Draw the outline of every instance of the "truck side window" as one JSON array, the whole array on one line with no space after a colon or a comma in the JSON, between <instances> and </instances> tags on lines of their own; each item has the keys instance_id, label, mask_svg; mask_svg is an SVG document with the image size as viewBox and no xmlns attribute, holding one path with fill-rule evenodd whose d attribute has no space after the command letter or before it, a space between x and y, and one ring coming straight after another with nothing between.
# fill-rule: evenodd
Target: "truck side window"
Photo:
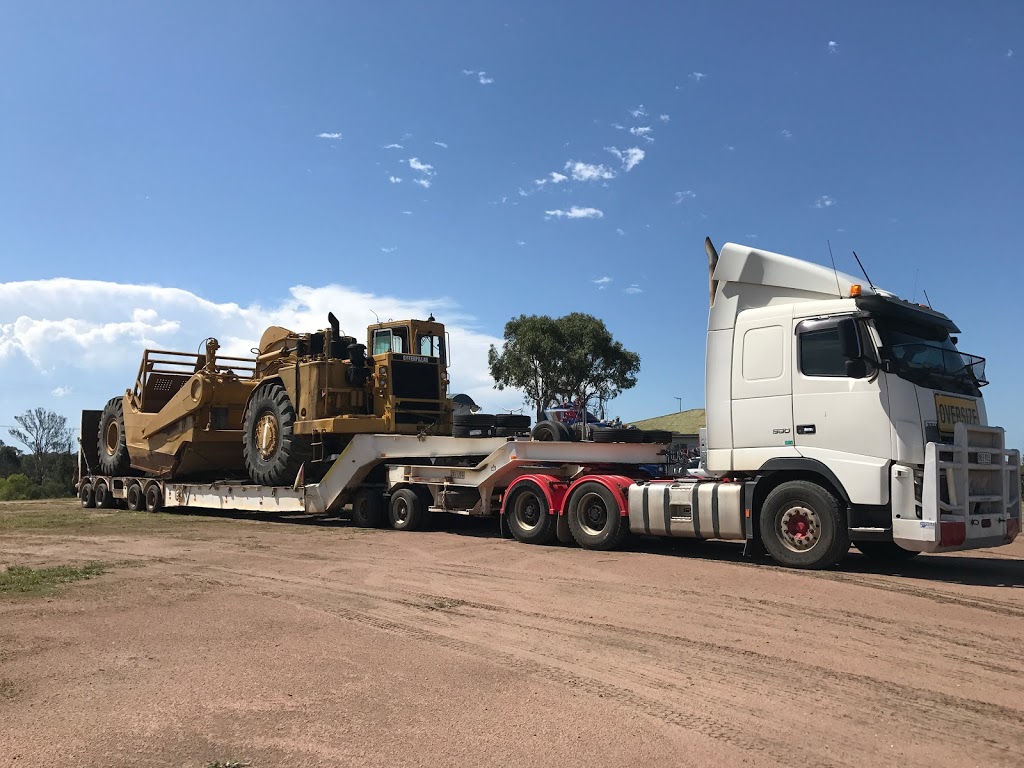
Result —
<instances>
[{"instance_id":1,"label":"truck side window","mask_svg":"<svg viewBox=\"0 0 1024 768\"><path fill-rule=\"evenodd\" d=\"M803 374L809 376L846 377L845 366L846 361L841 353L838 328L834 327L805 331L800 334L800 369Z\"/></svg>"},{"instance_id":2,"label":"truck side window","mask_svg":"<svg viewBox=\"0 0 1024 768\"><path fill-rule=\"evenodd\" d=\"M372 353L373 355L386 354L392 351L392 331L390 330L380 330L374 331Z\"/></svg>"}]
</instances>

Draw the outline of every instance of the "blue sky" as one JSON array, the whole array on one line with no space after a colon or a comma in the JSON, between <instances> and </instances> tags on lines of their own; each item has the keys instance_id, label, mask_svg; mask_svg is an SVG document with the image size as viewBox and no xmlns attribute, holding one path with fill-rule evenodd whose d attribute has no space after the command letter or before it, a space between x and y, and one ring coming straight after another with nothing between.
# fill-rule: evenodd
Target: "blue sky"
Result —
<instances>
[{"instance_id":1,"label":"blue sky","mask_svg":"<svg viewBox=\"0 0 1024 768\"><path fill-rule=\"evenodd\" d=\"M989 357L989 416L1024 444L1018 311L1024 269L1015 244L1024 197L1024 4L993 3L529 3L510 8L498 3L7 3L0 10L0 371L7 378L0 423L37 404L68 414L103 402L128 384L146 342L192 349L208 334L234 338L243 347L264 319L286 317L321 328L320 303L341 302L346 330L359 336L375 310L427 309L460 329L455 380L491 409L515 405L481 382L482 349L519 313L593 312L644 362L639 385L611 406L627 421L702 405L706 282L702 238L741 242L825 263L830 239L840 269L856 273L850 250L860 253L875 283L919 300L924 293L962 326L961 349Z\"/></svg>"}]
</instances>

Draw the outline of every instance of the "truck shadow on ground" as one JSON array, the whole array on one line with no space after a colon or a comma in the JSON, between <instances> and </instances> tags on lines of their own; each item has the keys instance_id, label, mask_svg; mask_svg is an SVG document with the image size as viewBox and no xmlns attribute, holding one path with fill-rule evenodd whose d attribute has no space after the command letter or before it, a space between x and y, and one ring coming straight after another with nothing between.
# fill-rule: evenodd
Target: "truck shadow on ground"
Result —
<instances>
[{"instance_id":1,"label":"truck shadow on ground","mask_svg":"<svg viewBox=\"0 0 1024 768\"><path fill-rule=\"evenodd\" d=\"M818 572L788 571L792 573L809 573L840 576L882 576L968 586L1024 588L1024 560L989 556L921 555L907 562L889 563L872 560L851 548L850 554L834 569ZM677 557L724 563L782 569L766 556L748 558L743 555L743 544L735 542L653 537L635 535L630 537L619 551L666 557ZM183 509L182 513L190 516L343 529L355 527L350 520L335 513L319 515L243 512L229 510ZM445 519L435 516L429 532L485 539L501 539L496 519L451 515ZM568 549L579 549L575 544L553 544ZM417 533L387 532L394 535L417 535ZM509 545L526 546L513 541Z\"/></svg>"}]
</instances>

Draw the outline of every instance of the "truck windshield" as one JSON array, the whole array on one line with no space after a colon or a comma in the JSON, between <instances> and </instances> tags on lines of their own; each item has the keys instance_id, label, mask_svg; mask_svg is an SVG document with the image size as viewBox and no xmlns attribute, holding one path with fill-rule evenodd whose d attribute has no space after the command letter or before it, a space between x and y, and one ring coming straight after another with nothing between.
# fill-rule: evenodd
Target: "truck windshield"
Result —
<instances>
[{"instance_id":1,"label":"truck windshield","mask_svg":"<svg viewBox=\"0 0 1024 768\"><path fill-rule=\"evenodd\" d=\"M882 341L882 357L891 363L893 372L901 378L922 386L976 396L980 396L980 388L988 383L985 377L985 358L959 352L947 330L939 326L875 317L875 323Z\"/></svg>"}]
</instances>

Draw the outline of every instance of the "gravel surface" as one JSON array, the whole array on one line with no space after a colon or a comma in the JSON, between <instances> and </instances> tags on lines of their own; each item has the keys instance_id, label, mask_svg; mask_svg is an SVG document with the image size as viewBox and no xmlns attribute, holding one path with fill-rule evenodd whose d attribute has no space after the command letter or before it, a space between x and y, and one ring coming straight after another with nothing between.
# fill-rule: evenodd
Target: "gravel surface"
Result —
<instances>
[{"instance_id":1,"label":"gravel surface","mask_svg":"<svg viewBox=\"0 0 1024 768\"><path fill-rule=\"evenodd\" d=\"M743 560L738 545L631 539L624 551L601 553L566 547L530 547L495 537L493 521L452 519L446 530L421 533L359 530L337 520L93 513L89 525L13 525L13 516L42 512L8 504L0 510L0 563L34 566L104 562L105 574L62 587L55 596L0 599L0 766L196 766L236 760L254 766L684 766L1020 766L1024 760L1024 682L1020 646L1024 631L1024 545L954 556L924 556L909 564L885 567L852 553L837 571L806 573ZM64 505L68 517L87 514Z\"/></svg>"}]
</instances>

